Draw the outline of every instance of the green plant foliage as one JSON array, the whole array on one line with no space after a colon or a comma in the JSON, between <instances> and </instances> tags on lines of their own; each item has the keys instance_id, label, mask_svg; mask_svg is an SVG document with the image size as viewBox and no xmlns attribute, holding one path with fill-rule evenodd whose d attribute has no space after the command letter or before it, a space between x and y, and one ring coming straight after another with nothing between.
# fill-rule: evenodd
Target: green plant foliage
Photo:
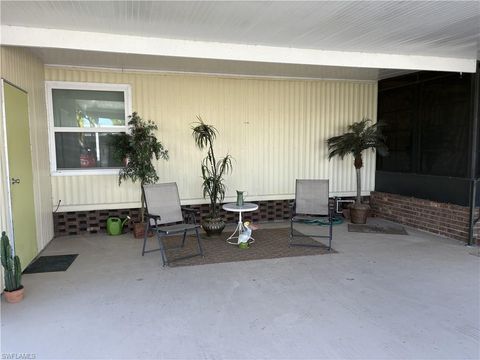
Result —
<instances>
[{"instance_id":1,"label":"green plant foliage","mask_svg":"<svg viewBox=\"0 0 480 360\"><path fill-rule=\"evenodd\" d=\"M161 159L168 160L169 156L168 151L164 147L162 143L157 140L155 133L158 129L157 125L150 120L146 121L141 118L135 111L129 118L130 133L112 135L110 143L114 149L114 155L118 160L123 161L126 159L125 167L120 170L119 175L119 185L124 181L129 179L133 182L140 182L141 185L156 183L159 179L152 159ZM141 221L144 222L144 197L142 193Z\"/></svg>"},{"instance_id":2,"label":"green plant foliage","mask_svg":"<svg viewBox=\"0 0 480 360\"><path fill-rule=\"evenodd\" d=\"M360 121L352 124L347 127L348 132L341 135L332 137L327 140L329 153L329 159L335 156L339 156L343 159L347 154L351 154L355 157L353 158L360 157L361 159L363 151L371 148L372 150L376 149L381 156L385 156L388 154L388 150L384 142L385 138L381 131L381 124L371 124L372 120L365 118Z\"/></svg>"},{"instance_id":3,"label":"green plant foliage","mask_svg":"<svg viewBox=\"0 0 480 360\"><path fill-rule=\"evenodd\" d=\"M376 150L380 156L384 156L388 155L388 149L385 143L385 138L381 132L382 124L374 123L369 118L363 118L363 119L348 126L347 132L341 135L332 137L327 140L329 156L330 159L335 156L339 156L343 159L346 155L351 154L354 159L354 165L357 171L357 198L356 203L359 204L361 199L360 190L360 170L363 166L362 152L368 149Z\"/></svg>"},{"instance_id":4,"label":"green plant foliage","mask_svg":"<svg viewBox=\"0 0 480 360\"><path fill-rule=\"evenodd\" d=\"M205 124L199 115L197 116L198 122L194 123L192 135L197 146L201 150L207 149L207 155L202 161L201 166L203 197L205 198L209 197L210 201L210 217L214 218L218 217L218 205L224 199L226 189L223 176L232 172L232 157L228 154L217 161L213 147L213 143L218 133L217 129L211 125Z\"/></svg>"},{"instance_id":5,"label":"green plant foliage","mask_svg":"<svg viewBox=\"0 0 480 360\"><path fill-rule=\"evenodd\" d=\"M20 260L18 256L12 256L12 250L9 239L5 232L2 232L1 241L1 262L4 269L5 291L13 291L17 290L22 287L21 280L21 276L22 276Z\"/></svg>"}]
</instances>

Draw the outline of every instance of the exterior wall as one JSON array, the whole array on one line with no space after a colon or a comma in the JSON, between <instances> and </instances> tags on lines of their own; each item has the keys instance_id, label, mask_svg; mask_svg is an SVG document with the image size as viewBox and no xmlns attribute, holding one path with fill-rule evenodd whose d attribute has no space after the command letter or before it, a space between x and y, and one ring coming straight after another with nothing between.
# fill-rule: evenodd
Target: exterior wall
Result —
<instances>
[{"instance_id":1,"label":"exterior wall","mask_svg":"<svg viewBox=\"0 0 480 360\"><path fill-rule=\"evenodd\" d=\"M32 158L34 193L38 250L42 250L53 237L53 224L50 175L48 151L48 131L45 101L44 78L44 66L41 61L28 51L20 48L6 47L1 46L1 77L18 86L28 92L29 119L30 125L30 139L32 150ZM1 173L0 190L0 228L11 231L7 216L7 195L4 183L6 179L6 165L2 158L0 169ZM3 153L4 136L3 129L0 129L0 141Z\"/></svg>"},{"instance_id":2,"label":"exterior wall","mask_svg":"<svg viewBox=\"0 0 480 360\"><path fill-rule=\"evenodd\" d=\"M131 84L133 109L143 117L155 121L159 128L158 137L170 151L170 160L158 162L157 167L161 182L177 181L183 204L196 204L205 203L201 193L200 163L204 154L195 147L191 134L191 126L198 114L208 123L213 125L220 131L214 147L219 156L228 153L235 157L233 174L225 177L228 189L226 201L234 200L235 189L247 191L247 201L293 199L295 178L329 178L332 195L348 196L355 194L355 176L351 158L328 161L325 141L330 136L340 134L348 124L365 116L376 119L377 84L373 82L361 82L330 80L319 81L222 77L218 76L187 75L50 67L45 68L46 80L114 83ZM60 212L105 209L135 208L139 206L139 185L124 183L119 188L116 176L92 176L52 176L53 207L61 200ZM369 151L366 155L362 190L366 196L374 189L375 155Z\"/></svg>"},{"instance_id":3,"label":"exterior wall","mask_svg":"<svg viewBox=\"0 0 480 360\"><path fill-rule=\"evenodd\" d=\"M372 192L370 199L371 206L377 216L436 234L464 241L468 241L469 219L469 208L462 206L451 204L438 202L388 193L378 192ZM478 232L480 225L478 222L476 228L476 237L478 242ZM475 215L478 216L478 208Z\"/></svg>"}]
</instances>

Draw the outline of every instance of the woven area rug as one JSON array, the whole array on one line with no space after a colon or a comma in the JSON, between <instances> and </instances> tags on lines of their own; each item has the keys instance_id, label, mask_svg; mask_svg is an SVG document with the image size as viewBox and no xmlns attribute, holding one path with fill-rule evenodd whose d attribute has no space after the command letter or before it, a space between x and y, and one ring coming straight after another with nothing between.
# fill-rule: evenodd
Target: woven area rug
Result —
<instances>
[{"instance_id":1,"label":"woven area rug","mask_svg":"<svg viewBox=\"0 0 480 360\"><path fill-rule=\"evenodd\" d=\"M280 228L278 229L263 229L255 230L252 235L256 241L247 249L241 249L234 245L228 244L226 240L230 233L226 231L219 237L202 237L202 241L205 256L203 258L199 256L181 260L173 261L177 258L197 252L197 243L194 236L188 236L184 249L172 250L167 250L167 256L172 267L243 261L265 259L314 255L319 255L336 253L335 250L328 251L327 246L315 247L288 247L289 232L289 228ZM181 244L181 237L176 236L164 239L166 247L173 247ZM300 238L297 242L315 244L319 244L311 238ZM155 256L161 256L156 252L148 255ZM324 241L328 241L328 239L320 239Z\"/></svg>"}]
</instances>

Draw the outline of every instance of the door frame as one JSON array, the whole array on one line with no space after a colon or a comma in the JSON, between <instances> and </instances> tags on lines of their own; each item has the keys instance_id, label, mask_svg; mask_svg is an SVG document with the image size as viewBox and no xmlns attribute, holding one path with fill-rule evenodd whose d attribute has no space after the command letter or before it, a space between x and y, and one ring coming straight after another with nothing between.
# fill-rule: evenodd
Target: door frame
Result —
<instances>
[{"instance_id":1,"label":"door frame","mask_svg":"<svg viewBox=\"0 0 480 360\"><path fill-rule=\"evenodd\" d=\"M6 116L5 102L4 89L4 84L6 83L25 93L28 97L28 92L16 85L3 78L0 79L1 84L0 89L2 117L1 122L2 129L4 136L3 144L0 144L4 150L3 152L4 156L1 160L5 165L5 174L6 194L7 198L5 200L7 204L7 211L6 215L8 228L7 230L10 240L11 245L14 253L15 253L15 237L13 225L13 211L12 207L11 186L10 173L8 155L8 141L7 137Z\"/></svg>"}]
</instances>

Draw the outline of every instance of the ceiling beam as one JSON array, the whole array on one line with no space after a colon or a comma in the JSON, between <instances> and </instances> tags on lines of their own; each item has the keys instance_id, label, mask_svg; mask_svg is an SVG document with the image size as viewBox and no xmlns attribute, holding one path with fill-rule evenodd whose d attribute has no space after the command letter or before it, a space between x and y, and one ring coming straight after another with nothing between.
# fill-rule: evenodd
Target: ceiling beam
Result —
<instances>
[{"instance_id":1,"label":"ceiling beam","mask_svg":"<svg viewBox=\"0 0 480 360\"><path fill-rule=\"evenodd\" d=\"M158 38L67 30L25 27L1 25L1 45L68 49L135 54L184 57L190 58L230 60L309 65L394 69L446 71L471 73L476 71L476 59L452 58L428 56L336 51L240 44Z\"/></svg>"}]
</instances>

